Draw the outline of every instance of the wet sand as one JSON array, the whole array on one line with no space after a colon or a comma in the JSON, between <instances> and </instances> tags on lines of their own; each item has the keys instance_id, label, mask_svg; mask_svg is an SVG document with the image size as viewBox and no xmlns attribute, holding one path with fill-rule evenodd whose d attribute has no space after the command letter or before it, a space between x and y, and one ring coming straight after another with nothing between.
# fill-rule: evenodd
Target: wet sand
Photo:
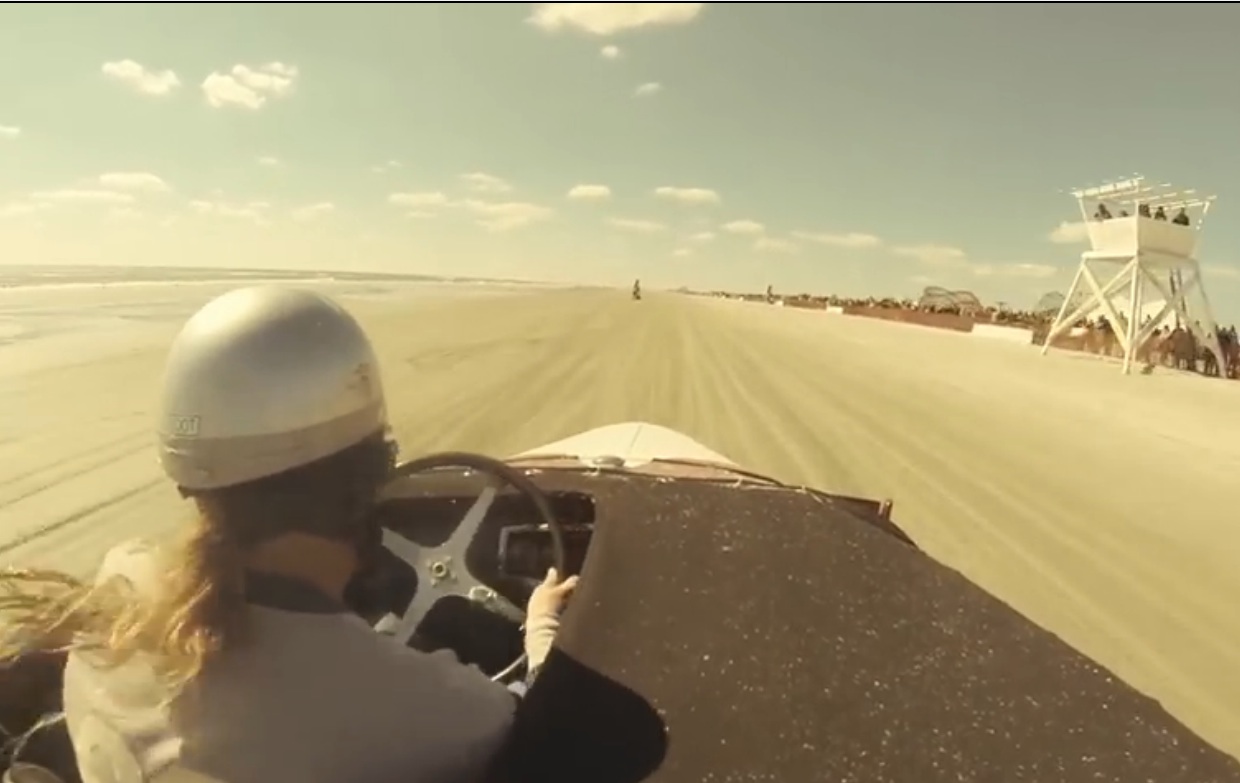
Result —
<instances>
[{"instance_id":1,"label":"wet sand","mask_svg":"<svg viewBox=\"0 0 1240 783\"><path fill-rule=\"evenodd\" d=\"M636 304L620 291L559 291L468 299L363 300L352 306L378 345L397 435L407 455L448 448L510 455L597 425L641 419L678 429L751 468L824 489L894 498L896 520L934 556L956 568L1162 702L1215 745L1240 756L1240 530L1234 509L1240 454L1240 387L1167 372L1124 378L1113 364L1078 355L1039 357L1034 349L888 323L728 301L653 294ZM160 476L151 443L152 405L164 350L177 325L172 318L89 346L81 336L21 365L0 345L0 561L88 571L107 547L126 536L172 534L187 510Z\"/></svg>"}]
</instances>

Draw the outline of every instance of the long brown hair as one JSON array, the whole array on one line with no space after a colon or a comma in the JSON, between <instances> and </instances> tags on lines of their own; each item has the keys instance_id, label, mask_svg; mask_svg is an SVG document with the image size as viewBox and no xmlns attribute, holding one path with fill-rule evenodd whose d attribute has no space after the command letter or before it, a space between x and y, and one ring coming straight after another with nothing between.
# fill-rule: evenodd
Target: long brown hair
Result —
<instances>
[{"instance_id":1,"label":"long brown hair","mask_svg":"<svg viewBox=\"0 0 1240 783\"><path fill-rule=\"evenodd\" d=\"M338 540L356 541L365 534L365 518L394 463L395 448L381 433L360 443L314 463L242 485L199 493L185 493L197 504L197 521L186 537L160 561L157 582L148 590L119 575L93 584L53 570L11 569L0 572L0 664L28 654L69 651L88 653L101 666L119 666L143 654L174 693L198 676L217 653L244 642L246 623L244 588L244 556L250 548L284 533L296 531Z\"/></svg>"}]
</instances>

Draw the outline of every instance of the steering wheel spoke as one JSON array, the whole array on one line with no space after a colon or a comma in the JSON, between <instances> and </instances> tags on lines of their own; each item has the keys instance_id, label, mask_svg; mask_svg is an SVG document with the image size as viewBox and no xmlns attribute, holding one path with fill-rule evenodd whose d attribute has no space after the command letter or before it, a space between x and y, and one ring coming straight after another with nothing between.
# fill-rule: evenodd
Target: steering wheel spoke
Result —
<instances>
[{"instance_id":1,"label":"steering wheel spoke","mask_svg":"<svg viewBox=\"0 0 1240 783\"><path fill-rule=\"evenodd\" d=\"M475 604L495 613L516 624L523 624L525 620L525 612L495 590L485 585L479 584L470 588L468 597Z\"/></svg>"},{"instance_id":2,"label":"steering wheel spoke","mask_svg":"<svg viewBox=\"0 0 1240 783\"><path fill-rule=\"evenodd\" d=\"M434 550L452 558L463 564L468 547L472 543L495 500L502 485L492 477L462 518L446 542Z\"/></svg>"}]
</instances>

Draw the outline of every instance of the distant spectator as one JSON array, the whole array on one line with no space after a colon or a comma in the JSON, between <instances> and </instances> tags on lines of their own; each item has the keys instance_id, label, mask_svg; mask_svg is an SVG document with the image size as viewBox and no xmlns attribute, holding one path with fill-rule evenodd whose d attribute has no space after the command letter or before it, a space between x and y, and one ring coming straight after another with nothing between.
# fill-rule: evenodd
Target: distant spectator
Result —
<instances>
[{"instance_id":1,"label":"distant spectator","mask_svg":"<svg viewBox=\"0 0 1240 783\"><path fill-rule=\"evenodd\" d=\"M1099 203L1093 219L1101 221L1111 219L1112 215L1105 204Z\"/></svg>"},{"instance_id":2,"label":"distant spectator","mask_svg":"<svg viewBox=\"0 0 1240 783\"><path fill-rule=\"evenodd\" d=\"M1156 210L1152 219L1157 220L1166 221L1167 217L1163 207L1159 206Z\"/></svg>"},{"instance_id":3,"label":"distant spectator","mask_svg":"<svg viewBox=\"0 0 1240 783\"><path fill-rule=\"evenodd\" d=\"M1181 207L1171 222L1175 224L1183 226L1190 226L1190 220L1185 208Z\"/></svg>"},{"instance_id":4,"label":"distant spectator","mask_svg":"<svg viewBox=\"0 0 1240 783\"><path fill-rule=\"evenodd\" d=\"M1130 216L1129 212L1126 210L1121 210L1120 215L1121 218L1128 217Z\"/></svg>"},{"instance_id":5,"label":"distant spectator","mask_svg":"<svg viewBox=\"0 0 1240 783\"><path fill-rule=\"evenodd\" d=\"M1138 215L1142 217L1151 217L1151 213L1148 204L1140 204L1138 207Z\"/></svg>"}]
</instances>

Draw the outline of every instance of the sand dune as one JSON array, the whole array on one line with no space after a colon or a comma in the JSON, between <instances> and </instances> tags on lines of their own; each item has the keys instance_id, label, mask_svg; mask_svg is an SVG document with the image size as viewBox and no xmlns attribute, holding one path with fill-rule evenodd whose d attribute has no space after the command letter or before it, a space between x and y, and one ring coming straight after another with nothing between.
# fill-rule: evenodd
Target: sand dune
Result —
<instances>
[{"instance_id":1,"label":"sand dune","mask_svg":"<svg viewBox=\"0 0 1240 783\"><path fill-rule=\"evenodd\" d=\"M397 433L407 454L447 448L511 454L595 425L641 419L677 428L754 469L829 489L895 498L897 520L927 549L1151 694L1215 744L1240 756L1240 545L1233 508L1240 447L1240 387L1167 373L1123 378L1105 362L1069 355L1040 358L1031 349L879 322L726 301L654 295L637 305L620 292L560 291L471 300L373 301L355 307L379 348ZM77 352L0 376L0 560L87 570L109 544L127 535L173 533L187 511L159 475L148 430L163 349L176 324L162 322L97 356Z\"/></svg>"}]
</instances>

